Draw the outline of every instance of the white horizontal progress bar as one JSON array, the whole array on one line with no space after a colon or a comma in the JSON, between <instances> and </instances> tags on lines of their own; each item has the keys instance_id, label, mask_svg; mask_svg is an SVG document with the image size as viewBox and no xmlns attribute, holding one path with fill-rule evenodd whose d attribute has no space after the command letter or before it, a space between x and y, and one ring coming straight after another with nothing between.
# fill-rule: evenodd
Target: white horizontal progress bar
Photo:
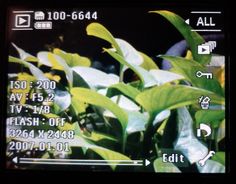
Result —
<instances>
[{"instance_id":1,"label":"white horizontal progress bar","mask_svg":"<svg viewBox=\"0 0 236 184\"><path fill-rule=\"evenodd\" d=\"M143 164L139 163L94 163L96 162L92 163L94 162L87 163L83 162L85 163L68 162L46 162L40 161L42 162L38 161L36 162L28 161L20 161L21 164L39 164L54 165L93 165L106 166L113 165L128 166L143 166Z\"/></svg>"},{"instance_id":2,"label":"white horizontal progress bar","mask_svg":"<svg viewBox=\"0 0 236 184\"><path fill-rule=\"evenodd\" d=\"M131 162L129 163L133 162L131 163L138 162L143 162L143 160L98 160L82 159L51 159L35 158L19 158L21 162L22 161L36 161L34 162L39 161L55 161L64 162L66 161L69 162L67 161L72 162Z\"/></svg>"},{"instance_id":3,"label":"white horizontal progress bar","mask_svg":"<svg viewBox=\"0 0 236 184\"><path fill-rule=\"evenodd\" d=\"M112 165L129 166L143 166L143 160L94 160L76 159L52 159L34 158L19 158L19 163L22 164L37 164L56 165L94 165L107 166ZM146 160L145 164L147 162ZM148 164L150 163L149 161ZM16 161L17 163L17 160Z\"/></svg>"},{"instance_id":4,"label":"white horizontal progress bar","mask_svg":"<svg viewBox=\"0 0 236 184\"><path fill-rule=\"evenodd\" d=\"M191 11L192 14L220 14L223 12L217 11Z\"/></svg>"}]
</instances>

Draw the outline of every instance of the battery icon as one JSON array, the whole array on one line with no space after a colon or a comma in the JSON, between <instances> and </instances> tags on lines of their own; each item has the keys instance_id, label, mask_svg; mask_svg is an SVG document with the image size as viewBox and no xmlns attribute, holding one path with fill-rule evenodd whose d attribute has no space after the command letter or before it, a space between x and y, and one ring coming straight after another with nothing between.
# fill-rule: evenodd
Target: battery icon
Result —
<instances>
[{"instance_id":1,"label":"battery icon","mask_svg":"<svg viewBox=\"0 0 236 184\"><path fill-rule=\"evenodd\" d=\"M35 22L34 27L36 29L52 29L52 22L48 21L44 21L42 22Z\"/></svg>"}]
</instances>

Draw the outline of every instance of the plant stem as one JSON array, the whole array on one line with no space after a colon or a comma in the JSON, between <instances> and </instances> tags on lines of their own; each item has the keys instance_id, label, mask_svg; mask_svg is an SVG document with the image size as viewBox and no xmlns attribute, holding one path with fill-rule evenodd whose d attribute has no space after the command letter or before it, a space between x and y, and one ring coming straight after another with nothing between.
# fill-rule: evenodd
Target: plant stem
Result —
<instances>
[{"instance_id":1,"label":"plant stem","mask_svg":"<svg viewBox=\"0 0 236 184\"><path fill-rule=\"evenodd\" d=\"M123 82L124 76L124 74L123 69L124 65L120 65L119 79L119 82ZM116 102L118 105L121 97L121 96L122 95L119 95L116 101Z\"/></svg>"},{"instance_id":2,"label":"plant stem","mask_svg":"<svg viewBox=\"0 0 236 184\"><path fill-rule=\"evenodd\" d=\"M125 132L123 131L124 132L122 136L122 153L125 154L126 142L127 136Z\"/></svg>"},{"instance_id":3,"label":"plant stem","mask_svg":"<svg viewBox=\"0 0 236 184\"><path fill-rule=\"evenodd\" d=\"M144 133L143 147L142 154L143 158L144 158L148 157L149 151L152 141L153 133L152 124L154 120L155 116L152 114L150 114L150 117L147 124L147 128L145 132Z\"/></svg>"}]
</instances>

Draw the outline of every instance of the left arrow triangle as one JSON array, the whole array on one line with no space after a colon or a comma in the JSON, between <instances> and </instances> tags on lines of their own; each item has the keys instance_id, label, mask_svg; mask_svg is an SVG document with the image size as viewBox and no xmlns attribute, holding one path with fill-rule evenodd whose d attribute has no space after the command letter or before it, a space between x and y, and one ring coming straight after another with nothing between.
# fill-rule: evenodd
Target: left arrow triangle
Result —
<instances>
[{"instance_id":1,"label":"left arrow triangle","mask_svg":"<svg viewBox=\"0 0 236 184\"><path fill-rule=\"evenodd\" d=\"M14 158L13 159L12 161L15 163L18 163L18 158L16 157Z\"/></svg>"},{"instance_id":2,"label":"left arrow triangle","mask_svg":"<svg viewBox=\"0 0 236 184\"><path fill-rule=\"evenodd\" d=\"M189 25L190 23L190 19L186 19L185 22L185 23Z\"/></svg>"}]
</instances>

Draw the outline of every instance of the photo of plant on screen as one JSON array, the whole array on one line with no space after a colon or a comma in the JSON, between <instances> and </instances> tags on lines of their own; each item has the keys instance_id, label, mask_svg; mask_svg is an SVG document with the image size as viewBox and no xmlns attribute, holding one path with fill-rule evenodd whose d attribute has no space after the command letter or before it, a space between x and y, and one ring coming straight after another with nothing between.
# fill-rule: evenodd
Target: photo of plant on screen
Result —
<instances>
[{"instance_id":1,"label":"photo of plant on screen","mask_svg":"<svg viewBox=\"0 0 236 184\"><path fill-rule=\"evenodd\" d=\"M23 169L43 169L46 165L36 164L27 164L27 158L35 158L34 162L41 163L35 159L54 160L65 159L72 164L51 165L53 169L63 168L93 171L159 172L176 173L186 172L217 173L225 172L225 149L224 145L225 133L225 84L224 63L215 67L214 62L222 63L222 54L199 54L199 44L205 53L206 43L214 47L213 35L202 36L191 28L182 17L171 11L161 10L145 12L166 22L185 40L169 45L170 49L166 52L151 57L123 38L117 38L115 34L109 30L109 24L104 25L98 21L93 20L86 27L86 37L92 40L102 41L105 45L100 47L101 55L105 55L111 63L107 66L101 61L96 61L82 54L60 48L60 44L48 45L48 51L38 50L36 55L31 54L19 44L12 42L10 47L17 52L16 56L9 55L9 68L14 65L14 72L8 72L8 107L7 130L7 148L8 168ZM90 160L95 164L79 166L73 164L74 159ZM159 37L160 40L167 39L172 33L166 30L166 38ZM130 31L125 27L121 27L122 31ZM97 45L89 45L92 50ZM24 164L15 165L13 161ZM63 41L63 37L59 37L59 42ZM141 35L139 39L147 39ZM136 167L130 165L136 163ZM42 14L38 14L42 19ZM161 25L157 25L161 30ZM161 63L156 60L156 56Z\"/></svg>"}]
</instances>

